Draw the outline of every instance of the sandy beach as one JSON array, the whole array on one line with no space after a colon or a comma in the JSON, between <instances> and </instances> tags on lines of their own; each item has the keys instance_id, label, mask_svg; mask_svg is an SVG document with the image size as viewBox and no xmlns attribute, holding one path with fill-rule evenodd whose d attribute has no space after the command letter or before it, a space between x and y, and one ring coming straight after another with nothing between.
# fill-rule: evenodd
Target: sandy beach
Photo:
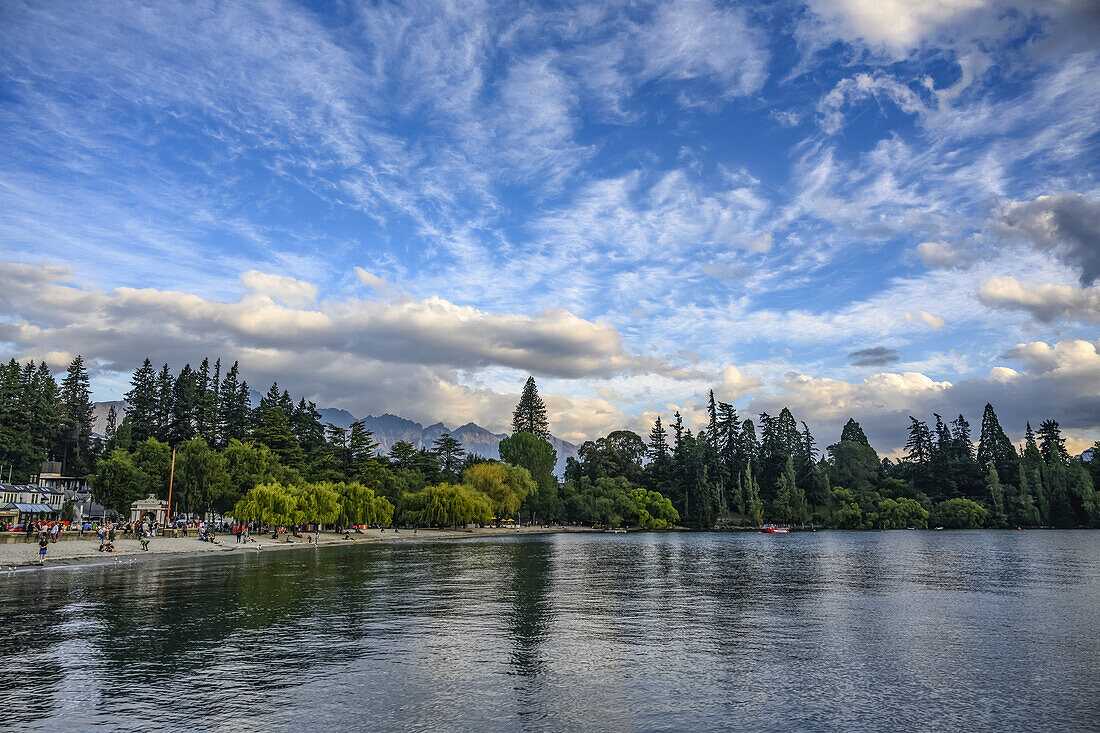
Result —
<instances>
[{"instance_id":1,"label":"sandy beach","mask_svg":"<svg viewBox=\"0 0 1100 733\"><path fill-rule=\"evenodd\" d=\"M98 551L99 541L94 535L78 540L51 543L44 564L39 566L37 542L6 544L0 545L0 571L84 564L89 560L106 561L124 558L128 561L143 558L173 555L201 555L232 552L269 552L308 548L305 532L300 539L291 537L293 543L287 543L285 534L273 541L269 535L253 536L253 541L246 544L238 543L234 534L219 535L214 543L202 542L195 536L183 538L152 538L148 551L142 550L140 541L135 539L115 539L115 553L102 553ZM501 537L519 534L539 534L567 531L586 531L580 528L553 528L531 527L527 528L430 529L408 530L368 530L361 534L351 534L352 539L345 539L343 534L320 533L319 548L370 542L419 542L433 540L478 537Z\"/></svg>"}]
</instances>

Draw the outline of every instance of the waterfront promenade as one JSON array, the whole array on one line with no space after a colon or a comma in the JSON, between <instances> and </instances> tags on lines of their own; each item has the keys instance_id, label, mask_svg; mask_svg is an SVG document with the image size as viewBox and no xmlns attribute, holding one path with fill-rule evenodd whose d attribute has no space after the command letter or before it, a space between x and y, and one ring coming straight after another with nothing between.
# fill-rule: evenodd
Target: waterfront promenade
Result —
<instances>
[{"instance_id":1,"label":"waterfront promenade","mask_svg":"<svg viewBox=\"0 0 1100 733\"><path fill-rule=\"evenodd\" d=\"M142 557L173 555L201 555L231 552L268 552L295 549L314 549L307 541L313 532L303 532L300 538L290 536L291 543L285 542L288 535L280 533L279 539L273 540L270 535L252 535L253 542L238 543L233 533L219 534L213 543L200 541L193 531L189 537L160 537L151 539L148 550L143 550L139 539L115 539L115 553L98 552L99 541L94 533L86 532L84 538L65 537L63 541L50 543L44 567L83 564L90 562L132 561ZM583 528L541 527L503 528L487 527L471 529L435 529L367 530L360 534L352 533L348 540L343 533L321 532L316 549L362 543L393 542L409 542L477 537L496 537L569 531L592 531ZM17 568L38 567L38 541L0 544L0 571Z\"/></svg>"}]
</instances>

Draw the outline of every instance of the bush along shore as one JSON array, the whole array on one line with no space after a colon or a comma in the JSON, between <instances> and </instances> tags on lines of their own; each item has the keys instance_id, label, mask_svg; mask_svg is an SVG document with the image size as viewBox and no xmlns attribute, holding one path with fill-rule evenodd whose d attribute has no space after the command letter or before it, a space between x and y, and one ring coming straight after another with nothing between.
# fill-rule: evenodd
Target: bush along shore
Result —
<instances>
[{"instance_id":1,"label":"bush along shore","mask_svg":"<svg viewBox=\"0 0 1100 733\"><path fill-rule=\"evenodd\" d=\"M646 439L626 429L584 443L558 479L546 408L531 377L512 415L512 434L499 443L499 460L466 452L456 438L445 433L429 447L398 441L385 454L361 421L346 428L322 423L317 406L273 384L255 406L237 365L203 359L198 368L155 368L149 358L134 372L123 417L111 409L103 437L93 436L91 392L82 359L76 356L59 385L44 364L10 362L0 370L0 460L20 483L46 458L64 461L69 473L87 476L97 501L127 517L131 502L152 492L164 500L172 477L172 516L228 516L270 524L388 524L429 527L498 525L507 520L661 529L679 526L696 529L757 527L764 523L846 529L1072 527L1100 527L1100 461L1069 457L1057 420L1044 420L1035 431L1028 423L1022 445L1012 444L990 404L985 407L976 441L966 417L911 419L905 456L897 460L881 459L854 418L845 425L838 440L821 450L810 430L787 409L749 418L710 394L707 423L693 433L676 413L669 424L658 417Z\"/></svg>"}]
</instances>

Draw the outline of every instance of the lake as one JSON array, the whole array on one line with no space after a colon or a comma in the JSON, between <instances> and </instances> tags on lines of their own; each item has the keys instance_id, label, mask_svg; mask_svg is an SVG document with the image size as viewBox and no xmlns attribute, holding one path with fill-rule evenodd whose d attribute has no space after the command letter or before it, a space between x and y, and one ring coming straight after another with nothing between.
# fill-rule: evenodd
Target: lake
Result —
<instances>
[{"instance_id":1,"label":"lake","mask_svg":"<svg viewBox=\"0 0 1100 733\"><path fill-rule=\"evenodd\" d=\"M570 534L296 550L0 574L0 683L4 725L19 730L119 729L280 730L404 729L413 730L757 730L775 725L800 730L1098 729L1100 718L1100 531L897 531L761 534Z\"/></svg>"}]
</instances>

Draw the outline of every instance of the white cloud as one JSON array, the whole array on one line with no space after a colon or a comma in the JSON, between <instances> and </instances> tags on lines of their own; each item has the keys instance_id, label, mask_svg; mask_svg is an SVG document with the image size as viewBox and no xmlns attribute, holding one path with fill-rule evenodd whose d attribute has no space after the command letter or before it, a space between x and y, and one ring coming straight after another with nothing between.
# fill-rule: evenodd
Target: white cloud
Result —
<instances>
[{"instance_id":1,"label":"white cloud","mask_svg":"<svg viewBox=\"0 0 1100 733\"><path fill-rule=\"evenodd\" d=\"M263 295L292 307L300 307L305 306L315 301L317 296L317 286L288 276L266 273L255 270L251 270L241 274L240 278L243 285L256 294Z\"/></svg>"},{"instance_id":2,"label":"white cloud","mask_svg":"<svg viewBox=\"0 0 1100 733\"><path fill-rule=\"evenodd\" d=\"M356 266L354 269L357 280L362 284L370 288L383 297L393 297L394 290L386 279L382 277L369 272L362 267Z\"/></svg>"},{"instance_id":3,"label":"white cloud","mask_svg":"<svg viewBox=\"0 0 1100 733\"><path fill-rule=\"evenodd\" d=\"M917 256L924 265L929 268L948 267L958 267L967 265L977 260L978 254L974 248L966 244L942 242L923 242L917 245L916 250Z\"/></svg>"},{"instance_id":4,"label":"white cloud","mask_svg":"<svg viewBox=\"0 0 1100 733\"><path fill-rule=\"evenodd\" d=\"M1100 286L1085 288L1075 286L1021 281L1011 276L990 279L983 283L978 292L979 299L988 306L1026 311L1040 321L1049 322L1059 319L1096 323L1100 323Z\"/></svg>"}]
</instances>

